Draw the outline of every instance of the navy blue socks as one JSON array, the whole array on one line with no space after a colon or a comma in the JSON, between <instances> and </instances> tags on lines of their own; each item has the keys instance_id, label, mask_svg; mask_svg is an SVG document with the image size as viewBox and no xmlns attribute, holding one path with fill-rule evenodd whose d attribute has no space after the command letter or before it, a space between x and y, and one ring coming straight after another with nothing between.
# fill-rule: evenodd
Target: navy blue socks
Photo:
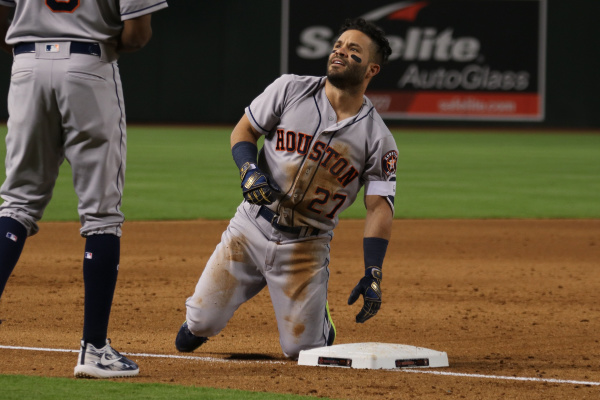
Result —
<instances>
[{"instance_id":1,"label":"navy blue socks","mask_svg":"<svg viewBox=\"0 0 600 400\"><path fill-rule=\"evenodd\" d=\"M0 297L1 297L6 284L14 268L18 261L24 246L27 235L27 230L20 222L8 217L2 217L0 220Z\"/></svg>"},{"instance_id":2,"label":"navy blue socks","mask_svg":"<svg viewBox=\"0 0 600 400\"><path fill-rule=\"evenodd\" d=\"M103 347L105 343L113 297L116 285L120 255L120 238L114 235L106 234L104 235L92 235L87 237L83 265L83 271L85 294L83 340L99 348Z\"/></svg>"},{"instance_id":3,"label":"navy blue socks","mask_svg":"<svg viewBox=\"0 0 600 400\"><path fill-rule=\"evenodd\" d=\"M86 240L83 268L85 295L83 341L93 344L98 349L105 345L110 314L117 279L120 256L120 238L114 235L90 235ZM0 298L11 274L21 255L27 236L26 228L20 222L8 217L0 217Z\"/></svg>"}]
</instances>

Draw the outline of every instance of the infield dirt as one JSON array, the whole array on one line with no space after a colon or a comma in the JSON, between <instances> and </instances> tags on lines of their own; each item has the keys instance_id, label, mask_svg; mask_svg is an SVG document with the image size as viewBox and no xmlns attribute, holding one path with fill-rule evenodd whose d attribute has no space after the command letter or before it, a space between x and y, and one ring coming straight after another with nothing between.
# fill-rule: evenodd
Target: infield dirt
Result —
<instances>
[{"instance_id":1,"label":"infield dirt","mask_svg":"<svg viewBox=\"0 0 600 400\"><path fill-rule=\"evenodd\" d=\"M132 357L140 366L141 374L129 382L152 382L297 394L338 399L438 399L442 398L479 399L600 399L600 386L580 384L576 381L600 382L600 220L394 220L394 230L383 269L383 306L376 317L364 324L355 324L354 317L360 307L345 304L350 291L362 275L362 221L342 220L332 243L329 304L338 332L336 343L373 342L399 343L447 351L451 367L435 370L457 374L448 376L392 371L297 366L297 362L285 360L280 351L277 329L267 289L239 309L227 327L192 355L229 361L220 362ZM198 278L228 221L190 221L186 222L125 222L120 269L109 331L114 347L121 352L177 355L173 340L185 316L185 300L193 291ZM78 223L42 223L40 233L28 240L20 262L9 281L0 305L0 345L68 349L77 349L81 333L83 305L82 261L84 240L78 236ZM0 373L72 377L77 354L0 349ZM540 381L502 380L493 376L536 378ZM569 382L550 382L553 378Z\"/></svg>"}]
</instances>

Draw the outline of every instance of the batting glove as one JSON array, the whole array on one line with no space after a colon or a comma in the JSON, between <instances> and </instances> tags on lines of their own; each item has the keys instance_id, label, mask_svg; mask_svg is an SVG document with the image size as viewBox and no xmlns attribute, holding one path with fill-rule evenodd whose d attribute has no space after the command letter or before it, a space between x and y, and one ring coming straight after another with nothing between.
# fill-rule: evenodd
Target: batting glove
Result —
<instances>
[{"instance_id":1,"label":"batting glove","mask_svg":"<svg viewBox=\"0 0 600 400\"><path fill-rule=\"evenodd\" d=\"M254 164L247 162L242 167L240 171L241 185L244 197L250 204L265 205L273 203L281 191L277 184L274 182Z\"/></svg>"},{"instance_id":2,"label":"batting glove","mask_svg":"<svg viewBox=\"0 0 600 400\"><path fill-rule=\"evenodd\" d=\"M370 267L365 269L365 276L363 277L352 291L348 300L348 304L350 305L354 304L361 294L364 298L364 304L361 310L356 317L356 323L363 323L377 314L380 308L382 299L382 295L380 286L382 277L382 272L380 268L376 267Z\"/></svg>"}]
</instances>

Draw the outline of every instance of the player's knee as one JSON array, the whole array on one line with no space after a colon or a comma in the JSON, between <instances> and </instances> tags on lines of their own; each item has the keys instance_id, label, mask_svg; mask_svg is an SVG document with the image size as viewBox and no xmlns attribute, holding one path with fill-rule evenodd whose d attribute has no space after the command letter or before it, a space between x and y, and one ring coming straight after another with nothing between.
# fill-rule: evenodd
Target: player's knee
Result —
<instances>
[{"instance_id":1,"label":"player's knee","mask_svg":"<svg viewBox=\"0 0 600 400\"><path fill-rule=\"evenodd\" d=\"M282 346L282 350L285 357L289 359L294 360L298 359L299 353L302 349L298 346Z\"/></svg>"},{"instance_id":2,"label":"player's knee","mask_svg":"<svg viewBox=\"0 0 600 400\"><path fill-rule=\"evenodd\" d=\"M298 357L301 350L308 350L313 348L325 346L326 343L314 345L316 344L310 345L290 342L288 343L280 342L283 354L289 359L295 360L299 358Z\"/></svg>"}]
</instances>

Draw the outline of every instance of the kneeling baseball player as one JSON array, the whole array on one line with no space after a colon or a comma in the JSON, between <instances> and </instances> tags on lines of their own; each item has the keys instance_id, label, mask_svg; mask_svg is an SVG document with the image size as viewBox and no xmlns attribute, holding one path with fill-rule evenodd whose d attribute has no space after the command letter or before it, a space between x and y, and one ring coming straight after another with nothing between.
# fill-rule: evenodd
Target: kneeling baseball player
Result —
<instances>
[{"instance_id":1,"label":"kneeling baseball player","mask_svg":"<svg viewBox=\"0 0 600 400\"><path fill-rule=\"evenodd\" d=\"M382 30L368 22L359 19L346 21L328 59L326 77L284 75L277 79L245 109L245 113L231 134L232 155L239 169L244 199L203 271L192 296L188 298L186 318L177 335L175 345L180 352L192 352L224 328L240 305L268 286L277 321L281 347L286 357L296 359L300 351L333 344L336 332L328 307L327 296L329 273L330 245L339 214L353 203L362 186L366 187L364 201L367 211L364 233L364 275L351 293L347 303L352 304L362 295L365 302L355 321L362 323L377 314L381 304L382 265L390 237L393 217L396 174L397 148L393 137L371 102L364 94L369 83L389 57L391 50ZM264 135L264 145L258 153L257 139Z\"/></svg>"}]
</instances>

